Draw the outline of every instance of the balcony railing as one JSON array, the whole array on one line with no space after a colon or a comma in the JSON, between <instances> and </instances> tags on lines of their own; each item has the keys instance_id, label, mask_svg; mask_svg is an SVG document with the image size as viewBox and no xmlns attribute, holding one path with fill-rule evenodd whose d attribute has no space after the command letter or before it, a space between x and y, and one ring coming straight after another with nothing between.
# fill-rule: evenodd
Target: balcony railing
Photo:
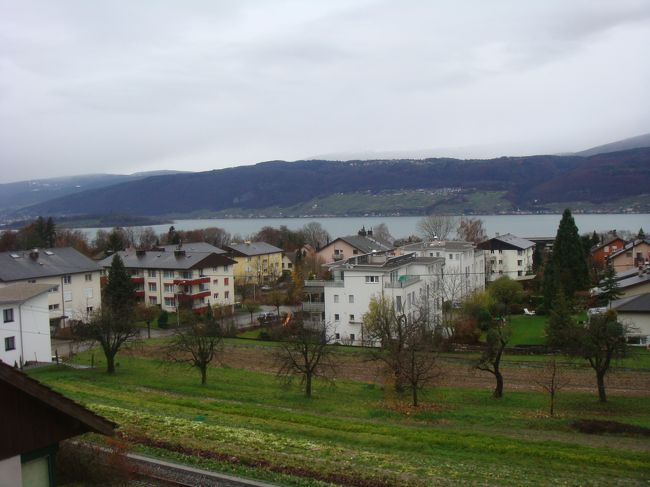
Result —
<instances>
[{"instance_id":1,"label":"balcony railing","mask_svg":"<svg viewBox=\"0 0 650 487\"><path fill-rule=\"evenodd\" d=\"M176 279L172 282L177 285L182 286L187 286L196 285L204 283L209 283L210 281L210 277L197 277L199 278L181 279Z\"/></svg>"},{"instance_id":2,"label":"balcony railing","mask_svg":"<svg viewBox=\"0 0 650 487\"><path fill-rule=\"evenodd\" d=\"M344 287L344 281L340 280L307 280L303 283L305 288L313 288L334 287Z\"/></svg>"},{"instance_id":3,"label":"balcony railing","mask_svg":"<svg viewBox=\"0 0 650 487\"><path fill-rule=\"evenodd\" d=\"M338 261L343 259L344 257L345 256L341 253L334 253L333 255L332 253L332 258L334 261Z\"/></svg>"},{"instance_id":4,"label":"balcony railing","mask_svg":"<svg viewBox=\"0 0 650 487\"><path fill-rule=\"evenodd\" d=\"M303 311L308 312L316 312L320 313L324 311L325 311L325 303L323 302L304 302L303 301L302 306Z\"/></svg>"},{"instance_id":5,"label":"balcony railing","mask_svg":"<svg viewBox=\"0 0 650 487\"><path fill-rule=\"evenodd\" d=\"M134 283L144 283L144 277L142 276L131 276L131 281Z\"/></svg>"},{"instance_id":6,"label":"balcony railing","mask_svg":"<svg viewBox=\"0 0 650 487\"><path fill-rule=\"evenodd\" d=\"M390 282L386 282L384 285L385 288L404 288L414 284L421 280L420 276L402 276L396 281Z\"/></svg>"},{"instance_id":7,"label":"balcony railing","mask_svg":"<svg viewBox=\"0 0 650 487\"><path fill-rule=\"evenodd\" d=\"M200 292L193 294L177 294L178 300L182 302L192 301L198 299L211 296L210 295L210 291L202 291L204 292Z\"/></svg>"}]
</instances>

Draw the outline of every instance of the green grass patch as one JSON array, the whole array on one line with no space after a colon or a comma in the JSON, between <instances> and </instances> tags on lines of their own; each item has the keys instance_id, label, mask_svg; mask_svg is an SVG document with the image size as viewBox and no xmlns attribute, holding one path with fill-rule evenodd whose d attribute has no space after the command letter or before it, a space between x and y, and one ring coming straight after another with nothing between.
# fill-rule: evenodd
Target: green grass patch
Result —
<instances>
[{"instance_id":1,"label":"green grass patch","mask_svg":"<svg viewBox=\"0 0 650 487\"><path fill-rule=\"evenodd\" d=\"M508 392L500 401L492 398L489 390L441 388L425 390L422 408L409 408L381 385L341 380L334 385L316 381L314 399L305 399L299 386L284 387L273 375L229 368L210 368L207 386L200 386L198 373L186 367L144 357L120 356L117 374L110 376L100 369L79 370L62 366L34 369L29 374L119 424L121 432L132 438L149 439L138 444L141 451L214 469L232 471L288 485L336 485L345 484L422 486L482 484L505 485L645 485L650 475L650 447L647 438L586 435L570 430L570 421L581 418L605 419L650 427L650 411L647 407L648 397L617 397L613 392L609 404L599 404L593 394L559 393L557 407L560 417L550 419L546 414L547 396L532 392ZM188 457L181 449L194 451L198 454ZM209 457L217 453L230 462ZM86 354L79 354L79 360L88 361Z\"/></svg>"}]
</instances>

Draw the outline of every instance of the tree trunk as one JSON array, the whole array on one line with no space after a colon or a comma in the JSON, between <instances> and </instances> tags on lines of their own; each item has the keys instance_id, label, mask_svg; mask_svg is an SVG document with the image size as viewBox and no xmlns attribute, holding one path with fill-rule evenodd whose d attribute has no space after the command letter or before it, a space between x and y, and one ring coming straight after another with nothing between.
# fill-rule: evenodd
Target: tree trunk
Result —
<instances>
[{"instance_id":1,"label":"tree trunk","mask_svg":"<svg viewBox=\"0 0 650 487\"><path fill-rule=\"evenodd\" d=\"M108 354L107 352L106 356L107 362L107 373L112 374L115 372L115 355L113 354Z\"/></svg>"},{"instance_id":2,"label":"tree trunk","mask_svg":"<svg viewBox=\"0 0 650 487\"><path fill-rule=\"evenodd\" d=\"M554 415L554 411L555 395L555 391L551 391L550 394L550 416L553 417Z\"/></svg>"},{"instance_id":3,"label":"tree trunk","mask_svg":"<svg viewBox=\"0 0 650 487\"><path fill-rule=\"evenodd\" d=\"M496 379L496 386L493 395L493 397L497 398L501 398L503 395L503 387L504 383L503 381L503 377L499 370L497 369L494 374Z\"/></svg>"},{"instance_id":4,"label":"tree trunk","mask_svg":"<svg viewBox=\"0 0 650 487\"><path fill-rule=\"evenodd\" d=\"M206 384L207 380L207 367L203 367L200 369L201 373L201 384L204 385Z\"/></svg>"},{"instance_id":5,"label":"tree trunk","mask_svg":"<svg viewBox=\"0 0 650 487\"><path fill-rule=\"evenodd\" d=\"M312 390L312 377L310 373L307 373L305 377L306 381L305 382L305 394L307 398L311 398Z\"/></svg>"},{"instance_id":6,"label":"tree trunk","mask_svg":"<svg viewBox=\"0 0 650 487\"><path fill-rule=\"evenodd\" d=\"M418 405L418 400L417 387L414 385L413 384L412 391L412 405L415 407L419 406Z\"/></svg>"},{"instance_id":7,"label":"tree trunk","mask_svg":"<svg viewBox=\"0 0 650 487\"><path fill-rule=\"evenodd\" d=\"M602 402L607 402L607 401L604 378L605 378L605 372L597 371L596 370L599 401Z\"/></svg>"}]
</instances>

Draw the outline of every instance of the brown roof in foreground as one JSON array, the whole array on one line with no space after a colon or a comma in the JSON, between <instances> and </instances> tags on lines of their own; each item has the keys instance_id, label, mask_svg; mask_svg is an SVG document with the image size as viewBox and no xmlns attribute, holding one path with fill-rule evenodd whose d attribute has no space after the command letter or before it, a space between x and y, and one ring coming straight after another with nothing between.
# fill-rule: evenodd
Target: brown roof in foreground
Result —
<instances>
[{"instance_id":1,"label":"brown roof in foreground","mask_svg":"<svg viewBox=\"0 0 650 487\"><path fill-rule=\"evenodd\" d=\"M9 365L0 362L0 389L2 393L0 404L0 415L4 424L10 433L18 431L22 432L0 441L0 460L25 452L21 451L27 446L44 447L43 442L60 441L87 432L94 432L106 435L113 435L116 424L100 416ZM39 411L41 415L34 417L29 416L30 411ZM48 422L44 425L38 425L38 421ZM59 420L53 421L54 415ZM51 416L45 418L44 414Z\"/></svg>"},{"instance_id":2,"label":"brown roof in foreground","mask_svg":"<svg viewBox=\"0 0 650 487\"><path fill-rule=\"evenodd\" d=\"M52 289L58 286L49 284L22 282L6 285L5 287L0 287L0 303L20 303L39 295L47 292Z\"/></svg>"}]
</instances>

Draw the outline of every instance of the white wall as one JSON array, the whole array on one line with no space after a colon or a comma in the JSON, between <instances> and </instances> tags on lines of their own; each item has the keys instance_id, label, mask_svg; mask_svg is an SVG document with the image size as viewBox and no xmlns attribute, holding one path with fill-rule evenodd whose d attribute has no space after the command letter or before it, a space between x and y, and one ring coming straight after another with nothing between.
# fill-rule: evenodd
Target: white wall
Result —
<instances>
[{"instance_id":1,"label":"white wall","mask_svg":"<svg viewBox=\"0 0 650 487\"><path fill-rule=\"evenodd\" d=\"M0 487L16 487L22 486L22 482L21 459L20 454L16 456L0 460Z\"/></svg>"},{"instance_id":2,"label":"white wall","mask_svg":"<svg viewBox=\"0 0 650 487\"><path fill-rule=\"evenodd\" d=\"M493 281L504 275L516 280L522 278L527 272L532 271L534 247L523 250L496 250L492 251L488 250L485 251L486 267L486 272L488 272L488 280ZM491 264L492 259L495 264Z\"/></svg>"},{"instance_id":3,"label":"white wall","mask_svg":"<svg viewBox=\"0 0 650 487\"><path fill-rule=\"evenodd\" d=\"M619 319L624 323L630 326L632 329L629 334L631 336L638 336L642 337L642 344L650 344L650 313L621 312L619 315Z\"/></svg>"},{"instance_id":4,"label":"white wall","mask_svg":"<svg viewBox=\"0 0 650 487\"><path fill-rule=\"evenodd\" d=\"M11 365L15 363L20 364L27 361L51 362L51 346L47 292L21 303L1 305L2 310L13 307L14 321L5 323L0 315L0 360ZM15 337L15 350L5 350L5 341L6 337Z\"/></svg>"}]
</instances>

